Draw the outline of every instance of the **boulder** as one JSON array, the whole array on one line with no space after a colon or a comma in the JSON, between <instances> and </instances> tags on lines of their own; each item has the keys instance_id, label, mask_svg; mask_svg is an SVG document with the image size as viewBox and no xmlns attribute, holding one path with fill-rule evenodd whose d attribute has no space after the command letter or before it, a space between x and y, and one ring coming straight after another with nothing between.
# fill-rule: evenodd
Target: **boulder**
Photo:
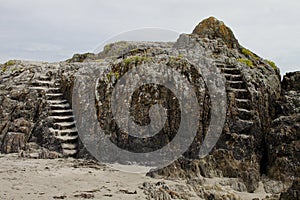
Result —
<instances>
[{"instance_id":1,"label":"boulder","mask_svg":"<svg viewBox=\"0 0 300 200\"><path fill-rule=\"evenodd\" d=\"M3 153L17 153L24 149L25 147L25 135L22 133L20 133L8 132L4 138L2 145L1 150Z\"/></svg>"}]
</instances>

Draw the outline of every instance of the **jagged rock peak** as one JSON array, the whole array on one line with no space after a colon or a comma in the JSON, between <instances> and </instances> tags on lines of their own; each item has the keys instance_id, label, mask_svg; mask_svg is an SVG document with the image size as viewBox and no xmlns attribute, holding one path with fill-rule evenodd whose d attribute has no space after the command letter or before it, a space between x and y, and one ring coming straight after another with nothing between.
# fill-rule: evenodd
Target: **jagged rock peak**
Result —
<instances>
[{"instance_id":1,"label":"jagged rock peak","mask_svg":"<svg viewBox=\"0 0 300 200\"><path fill-rule=\"evenodd\" d=\"M237 48L240 46L231 29L224 24L225 23L219 20L214 17L210 17L206 19L205 19L199 23L193 31L192 35L193 34L197 35L203 38L216 39L222 39L226 44L229 48Z\"/></svg>"},{"instance_id":2,"label":"jagged rock peak","mask_svg":"<svg viewBox=\"0 0 300 200\"><path fill-rule=\"evenodd\" d=\"M282 85L282 89L286 91L292 90L297 91L299 91L300 93L300 71L295 71L297 72L290 72L286 74L283 78Z\"/></svg>"}]
</instances>

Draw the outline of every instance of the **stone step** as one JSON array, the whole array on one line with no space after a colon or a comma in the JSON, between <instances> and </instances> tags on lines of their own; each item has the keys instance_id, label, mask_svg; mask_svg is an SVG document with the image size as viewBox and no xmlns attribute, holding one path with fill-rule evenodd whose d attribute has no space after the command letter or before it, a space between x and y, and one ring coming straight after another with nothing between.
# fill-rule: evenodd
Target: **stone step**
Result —
<instances>
[{"instance_id":1,"label":"stone step","mask_svg":"<svg viewBox=\"0 0 300 200\"><path fill-rule=\"evenodd\" d=\"M74 121L74 115L71 115L67 116L50 116L47 118L52 119L56 122L70 122Z\"/></svg>"},{"instance_id":2,"label":"stone step","mask_svg":"<svg viewBox=\"0 0 300 200\"><path fill-rule=\"evenodd\" d=\"M47 93L46 96L48 100L58 100L63 99L63 93Z\"/></svg>"},{"instance_id":3,"label":"stone step","mask_svg":"<svg viewBox=\"0 0 300 200\"><path fill-rule=\"evenodd\" d=\"M63 115L72 115L73 114L73 110L71 109L57 109L59 110L55 109L53 109L49 111L50 115L62 116Z\"/></svg>"},{"instance_id":4,"label":"stone step","mask_svg":"<svg viewBox=\"0 0 300 200\"><path fill-rule=\"evenodd\" d=\"M229 92L233 92L235 94L235 98L242 99L251 99L251 96L248 90L246 89L241 89L231 88L229 87L225 89Z\"/></svg>"},{"instance_id":5,"label":"stone step","mask_svg":"<svg viewBox=\"0 0 300 200\"><path fill-rule=\"evenodd\" d=\"M52 86L56 83L54 81L50 81L40 80L34 80L31 84L35 86Z\"/></svg>"},{"instance_id":6,"label":"stone step","mask_svg":"<svg viewBox=\"0 0 300 200\"><path fill-rule=\"evenodd\" d=\"M68 149L72 150L73 149L77 149L78 145L77 143L62 143L61 145L63 149Z\"/></svg>"},{"instance_id":7,"label":"stone step","mask_svg":"<svg viewBox=\"0 0 300 200\"><path fill-rule=\"evenodd\" d=\"M244 120L248 120L252 119L253 115L254 114L250 111L245 109L239 108L237 109L239 114L239 118Z\"/></svg>"},{"instance_id":8,"label":"stone step","mask_svg":"<svg viewBox=\"0 0 300 200\"><path fill-rule=\"evenodd\" d=\"M69 156L75 156L76 155L78 151L76 150L63 149L63 155L68 157Z\"/></svg>"},{"instance_id":9,"label":"stone step","mask_svg":"<svg viewBox=\"0 0 300 200\"><path fill-rule=\"evenodd\" d=\"M250 110L251 108L251 101L248 99L240 99L236 98L235 101L236 106L240 108L244 108Z\"/></svg>"},{"instance_id":10,"label":"stone step","mask_svg":"<svg viewBox=\"0 0 300 200\"><path fill-rule=\"evenodd\" d=\"M47 93L46 96L63 96L63 93Z\"/></svg>"},{"instance_id":11,"label":"stone step","mask_svg":"<svg viewBox=\"0 0 300 200\"><path fill-rule=\"evenodd\" d=\"M67 104L51 104L50 107L51 109L56 110L61 110L59 109L63 110L71 108L69 103L65 103Z\"/></svg>"},{"instance_id":12,"label":"stone step","mask_svg":"<svg viewBox=\"0 0 300 200\"><path fill-rule=\"evenodd\" d=\"M66 136L68 135L64 136L55 136L56 138L60 140L65 142L66 141L70 141L77 140L78 139L78 135L70 136Z\"/></svg>"},{"instance_id":13,"label":"stone step","mask_svg":"<svg viewBox=\"0 0 300 200\"><path fill-rule=\"evenodd\" d=\"M249 91L246 89L239 89L228 87L227 90L230 91L237 92L241 92L244 93Z\"/></svg>"},{"instance_id":14,"label":"stone step","mask_svg":"<svg viewBox=\"0 0 300 200\"><path fill-rule=\"evenodd\" d=\"M29 87L29 89L36 90L42 90L47 91L49 87L41 86L37 86L33 87Z\"/></svg>"},{"instance_id":15,"label":"stone step","mask_svg":"<svg viewBox=\"0 0 300 200\"><path fill-rule=\"evenodd\" d=\"M31 82L32 87L33 86L40 86L55 87L60 87L60 83L55 82L51 81L41 81L35 80L37 81Z\"/></svg>"},{"instance_id":16,"label":"stone step","mask_svg":"<svg viewBox=\"0 0 300 200\"><path fill-rule=\"evenodd\" d=\"M50 105L50 107L53 105L61 104L65 104L69 102L66 100L47 100L47 101Z\"/></svg>"},{"instance_id":17,"label":"stone step","mask_svg":"<svg viewBox=\"0 0 300 200\"><path fill-rule=\"evenodd\" d=\"M246 86L245 82L241 81L234 81L228 80L227 83L229 86L229 87L237 89L245 89L246 87Z\"/></svg>"},{"instance_id":18,"label":"stone step","mask_svg":"<svg viewBox=\"0 0 300 200\"><path fill-rule=\"evenodd\" d=\"M53 92L53 93L61 91L60 90L60 88L56 87L52 87L40 86L37 86L33 87L29 87L29 89L36 90L43 90L47 92Z\"/></svg>"},{"instance_id":19,"label":"stone step","mask_svg":"<svg viewBox=\"0 0 300 200\"><path fill-rule=\"evenodd\" d=\"M221 68L221 72L226 74L237 75L241 74L240 70L237 68L229 68L225 67L227 68Z\"/></svg>"},{"instance_id":20,"label":"stone step","mask_svg":"<svg viewBox=\"0 0 300 200\"><path fill-rule=\"evenodd\" d=\"M61 129L49 128L49 131L55 135L60 136L67 136L65 135L73 136L78 134L77 131L77 130L74 126L73 128L60 130Z\"/></svg>"},{"instance_id":21,"label":"stone step","mask_svg":"<svg viewBox=\"0 0 300 200\"><path fill-rule=\"evenodd\" d=\"M71 121L73 122L58 122L54 123L54 127L52 127L59 130L63 130L75 128L75 123L76 125L75 121Z\"/></svg>"},{"instance_id":22,"label":"stone step","mask_svg":"<svg viewBox=\"0 0 300 200\"><path fill-rule=\"evenodd\" d=\"M236 75L228 74L224 73L224 75L226 79L226 80L237 81L243 81L243 78L241 74L240 75Z\"/></svg>"}]
</instances>

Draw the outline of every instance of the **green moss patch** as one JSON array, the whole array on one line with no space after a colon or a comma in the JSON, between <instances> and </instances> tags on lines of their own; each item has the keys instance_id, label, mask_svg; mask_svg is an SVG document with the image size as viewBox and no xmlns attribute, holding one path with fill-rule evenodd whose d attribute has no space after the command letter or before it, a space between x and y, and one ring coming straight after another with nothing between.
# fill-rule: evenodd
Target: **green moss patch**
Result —
<instances>
[{"instance_id":1,"label":"green moss patch","mask_svg":"<svg viewBox=\"0 0 300 200\"><path fill-rule=\"evenodd\" d=\"M4 64L7 66L11 66L16 64L17 63L16 60L10 60Z\"/></svg>"},{"instance_id":2,"label":"green moss patch","mask_svg":"<svg viewBox=\"0 0 300 200\"><path fill-rule=\"evenodd\" d=\"M278 68L276 64L272 61L270 60L266 60L266 61L274 70L278 70Z\"/></svg>"},{"instance_id":3,"label":"green moss patch","mask_svg":"<svg viewBox=\"0 0 300 200\"><path fill-rule=\"evenodd\" d=\"M240 58L239 60L238 58L238 62L242 63L248 66L249 67L253 68L254 66L252 61L248 59L244 59Z\"/></svg>"},{"instance_id":4,"label":"green moss patch","mask_svg":"<svg viewBox=\"0 0 300 200\"><path fill-rule=\"evenodd\" d=\"M256 60L260 59L259 58L259 57L249 50L245 48L242 48L242 55L243 53L246 57L255 59Z\"/></svg>"},{"instance_id":5,"label":"green moss patch","mask_svg":"<svg viewBox=\"0 0 300 200\"><path fill-rule=\"evenodd\" d=\"M110 83L112 81L112 77L115 77L116 80L120 79L118 78L120 77L118 72L114 72L110 71L111 72L107 74L106 77Z\"/></svg>"},{"instance_id":6,"label":"green moss patch","mask_svg":"<svg viewBox=\"0 0 300 200\"><path fill-rule=\"evenodd\" d=\"M144 62L142 61L146 61L150 60L150 58L145 56L134 56L126 58L123 60L123 61L125 65L134 64L138 64Z\"/></svg>"}]
</instances>

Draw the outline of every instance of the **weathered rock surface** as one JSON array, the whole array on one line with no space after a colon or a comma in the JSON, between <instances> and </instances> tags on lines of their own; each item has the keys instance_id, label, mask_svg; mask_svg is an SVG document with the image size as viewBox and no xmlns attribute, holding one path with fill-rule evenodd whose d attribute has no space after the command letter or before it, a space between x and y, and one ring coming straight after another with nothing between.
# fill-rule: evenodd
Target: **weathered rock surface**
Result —
<instances>
[{"instance_id":1,"label":"weathered rock surface","mask_svg":"<svg viewBox=\"0 0 300 200\"><path fill-rule=\"evenodd\" d=\"M288 200L292 199L299 200L300 198L300 184L298 179L297 181L295 181L291 187L285 192L280 195L280 200Z\"/></svg>"},{"instance_id":2,"label":"weathered rock surface","mask_svg":"<svg viewBox=\"0 0 300 200\"><path fill-rule=\"evenodd\" d=\"M7 63L2 66L1 78L0 82L1 86L1 112L0 118L1 124L0 143L2 152L7 153L19 152L23 150L29 151L28 144L35 143L50 151L57 152L65 156L76 155L77 151L77 144L78 137L70 106L61 90L60 84L61 74L64 70L72 70L72 67L68 65L62 65L55 63L51 64L39 62L18 61L13 63ZM45 151L41 148L41 155ZM39 157L48 157L44 155Z\"/></svg>"},{"instance_id":3,"label":"weathered rock surface","mask_svg":"<svg viewBox=\"0 0 300 200\"><path fill-rule=\"evenodd\" d=\"M154 173L169 177L178 176L182 178L201 175L207 177L221 176L240 178L245 184L249 192L253 192L257 188L261 173L265 173L267 160L265 149L265 135L268 131L272 120L275 116L276 101L280 98L280 82L277 70L272 68L265 60L248 51L239 45L231 45L232 48L228 48L228 38L223 39L227 33L229 28L225 26L222 22L218 22L213 19L209 19L199 25L196 32L187 37L194 38L201 44L203 49L197 50L206 52L206 56L214 60L217 66L226 77L226 85L228 105L227 117L223 132L216 146L210 154L202 159L192 159L192 155L196 154L194 150L186 154L184 158L174 163L166 168ZM211 31L203 28L207 26L210 30L213 26L213 34L212 38L205 38ZM251 62L251 67L244 63L243 60L247 60ZM237 42L234 37L231 40ZM206 117L205 122L210 121ZM200 136L206 133L199 133ZM205 123L201 126L206 127ZM155 176L151 172L150 175Z\"/></svg>"},{"instance_id":4,"label":"weathered rock surface","mask_svg":"<svg viewBox=\"0 0 300 200\"><path fill-rule=\"evenodd\" d=\"M202 38L207 38L213 40L218 39L222 39L223 42L230 48L236 48L240 47L240 46L231 29L226 26L222 21L220 21L213 17L208 17L210 18L206 19L199 23L193 31L193 34L195 34Z\"/></svg>"},{"instance_id":5,"label":"weathered rock surface","mask_svg":"<svg viewBox=\"0 0 300 200\"><path fill-rule=\"evenodd\" d=\"M299 185L300 163L300 92L300 72L295 72L284 75L282 83L282 95L280 101L278 102L277 117L272 123L270 132L266 136L266 140L268 156L268 165L267 170L268 176L276 180L279 180L287 185L291 185L292 181L293 183L289 190L281 195L281 199L299 199Z\"/></svg>"},{"instance_id":6,"label":"weathered rock surface","mask_svg":"<svg viewBox=\"0 0 300 200\"><path fill-rule=\"evenodd\" d=\"M278 194L285 190L287 186L291 186L293 181L299 179L300 169L299 157L300 117L300 72L286 74L281 84L279 69L270 62L261 58L240 45L230 29L223 23L214 18L210 18L200 23L190 35L183 34L175 43L149 42L119 42L108 45L98 54L75 55L66 62L52 63L17 61L9 62L1 66L0 79L0 144L2 153L22 152L23 157L50 158L73 156L92 158L78 137L76 122L73 115L72 105L75 74L86 67L101 67L102 74L97 83L96 99L95 104L100 125L110 136L112 142L121 148L140 153L159 149L175 137L180 121L180 109L175 95L164 87L143 86L132 95L131 114L137 124L146 125L150 123L149 113L150 107L158 103L167 108L167 122L161 132L154 137L141 140L131 137L125 132L120 131L112 115L110 101L113 88L121 77L134 67L144 66L158 68L163 65L176 70L188 79L195 91L200 107L199 111L201 118L196 136L190 147L180 158L165 168L149 172L148 176L175 179L187 179L195 191L199 191L198 196L204 199L240 199L222 191L218 197L209 190L205 191L200 182L191 181L196 178L229 177L235 180L230 186L236 190L254 192L258 187L263 174L269 176L265 182L265 190L271 193ZM198 157L201 144L206 135L211 117L211 98L202 74L196 70L194 57L211 60L213 64L224 77L227 103L226 118L222 133L216 145L209 155L203 158ZM149 197L158 199L185 198L182 192L169 194L163 187L149 186ZM137 83L134 77L127 81L131 84ZM87 136L92 127L86 129ZM88 87L82 83L81 88ZM174 79L180 78L174 75ZM128 119L124 119L125 125Z\"/></svg>"}]
</instances>

